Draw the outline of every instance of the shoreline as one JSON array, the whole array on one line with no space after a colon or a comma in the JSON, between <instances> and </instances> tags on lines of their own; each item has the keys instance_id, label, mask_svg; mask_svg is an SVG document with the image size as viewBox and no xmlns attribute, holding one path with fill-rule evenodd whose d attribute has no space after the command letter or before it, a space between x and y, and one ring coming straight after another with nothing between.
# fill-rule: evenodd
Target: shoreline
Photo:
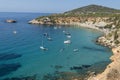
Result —
<instances>
[{"instance_id":1,"label":"shoreline","mask_svg":"<svg viewBox=\"0 0 120 80\"><path fill-rule=\"evenodd\" d=\"M113 53L111 57L109 58L111 61L111 63L107 65L105 69L102 73L92 76L91 76L86 80L120 80L120 76L119 78L120 73L118 72L120 72L119 68L120 64L120 59L119 61L120 55L120 50L119 52L120 48L120 47L116 47L116 48L111 47L111 45L109 46L104 44L106 43L102 42L102 44L99 42L98 41L99 45L106 46L111 49L112 49L112 53ZM74 22L76 23L71 23L67 24L63 23L64 24L55 24L58 25L75 25L80 27L92 29L100 31L104 33L104 35L107 31L107 33L110 31L108 31L104 29L105 30L98 28L100 27L95 27L98 26L102 25L103 26L105 26L109 23L102 22L105 24L100 24L98 23L98 25L97 24L97 23L94 24L91 23L91 25L88 21L88 23L82 23ZM103 35L100 36L103 37ZM100 37L97 39L98 40ZM117 79L114 79L115 78Z\"/></svg>"},{"instance_id":2,"label":"shoreline","mask_svg":"<svg viewBox=\"0 0 120 80\"><path fill-rule=\"evenodd\" d=\"M85 28L96 30L100 31L104 33L109 32L107 30L103 29L103 27L109 24L111 24L103 21L97 22L93 24L93 22L89 21L83 23L79 22L75 22L65 23L57 23L53 24L49 23L45 23L45 24L38 21L34 19L30 21L27 23L32 24L45 25L73 25Z\"/></svg>"}]
</instances>

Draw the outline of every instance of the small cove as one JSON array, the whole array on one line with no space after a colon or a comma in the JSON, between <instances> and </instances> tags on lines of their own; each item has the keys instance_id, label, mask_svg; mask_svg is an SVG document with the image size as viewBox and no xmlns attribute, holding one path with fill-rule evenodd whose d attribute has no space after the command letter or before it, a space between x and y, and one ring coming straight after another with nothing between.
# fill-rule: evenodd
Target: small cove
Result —
<instances>
[{"instance_id":1,"label":"small cove","mask_svg":"<svg viewBox=\"0 0 120 80\"><path fill-rule=\"evenodd\" d=\"M17 58L8 60L1 60L0 62L1 66L3 64L19 64L20 66L8 74L3 75L5 76L0 76L0 78L13 77L27 76L34 75L36 74L38 78L41 78L48 73L52 74L53 73L57 70L61 72L75 72L79 71L80 74L80 70L70 70L70 68L72 68L76 66L79 67L83 65L95 65L94 68L99 66L97 65L104 63L100 69L101 69L110 62L109 58L112 54L110 50L106 47L100 46L101 45L96 45L94 41L95 41L98 36L102 35L102 33L94 30L76 27L74 26L59 26L53 25L55 26L39 25L35 25L27 24L28 21L32 19L41 15L47 15L49 14L31 13L8 13L2 14L1 12L0 19L1 23L0 28L0 54L10 54L14 53L22 56ZM69 39L73 42L72 43L68 45L64 44L63 42L68 39L64 33L62 32L65 31L70 32L71 36L73 36ZM4 20L8 18L12 18L15 19L19 22L14 24L9 23L5 23ZM42 41L44 41L44 45L48 48L48 51L44 51L40 50L40 47L42 43ZM44 33L48 33L52 38L53 39L52 41L48 41L43 35ZM78 52L74 52L72 51L76 48L80 49L79 50ZM17 34L13 34L14 29L18 32ZM13 65L13 68L16 67L16 65ZM63 49L63 51L59 50ZM57 27L57 29L54 28Z\"/></svg>"}]
</instances>

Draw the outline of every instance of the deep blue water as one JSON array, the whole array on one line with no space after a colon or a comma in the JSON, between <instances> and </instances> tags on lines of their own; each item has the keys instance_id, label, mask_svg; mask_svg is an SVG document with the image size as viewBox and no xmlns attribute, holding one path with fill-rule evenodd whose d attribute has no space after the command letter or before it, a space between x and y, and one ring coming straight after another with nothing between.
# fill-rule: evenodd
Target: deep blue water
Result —
<instances>
[{"instance_id":1,"label":"deep blue water","mask_svg":"<svg viewBox=\"0 0 120 80\"><path fill-rule=\"evenodd\" d=\"M102 33L94 30L86 29L75 26L61 26L53 25L55 26L41 25L36 25L28 24L28 21L33 19L39 16L48 15L50 14L32 13L0 13L0 78L13 77L27 76L37 74L37 77L41 78L44 75L48 73L53 73L55 70L54 66L59 65L57 66L62 66L64 67L59 70L61 71L65 71L74 72L70 70L70 67L75 66L87 65L91 65L97 63L110 61L109 58L111 56L111 52L108 48L98 45L95 44L95 41L98 36L102 35ZM71 39L72 43L68 45L64 44L64 40L67 40L67 38L63 31L67 31L67 32L71 33ZM43 35L43 33L47 33L51 36L53 40L52 41L48 41ZM5 20L7 19L13 19L17 20L17 23L6 23ZM44 45L49 50L45 51L40 50L40 45L41 47L43 41ZM78 52L74 52L72 51L76 48L80 49L79 50ZM16 35L15 33L14 35L13 31L17 31ZM59 51L62 49L64 51Z\"/></svg>"}]
</instances>

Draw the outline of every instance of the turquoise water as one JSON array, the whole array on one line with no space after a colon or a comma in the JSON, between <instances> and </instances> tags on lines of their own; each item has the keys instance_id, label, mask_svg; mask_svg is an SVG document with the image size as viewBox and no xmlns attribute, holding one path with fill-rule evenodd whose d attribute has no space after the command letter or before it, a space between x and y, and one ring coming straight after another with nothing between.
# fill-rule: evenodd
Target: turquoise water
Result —
<instances>
[{"instance_id":1,"label":"turquoise water","mask_svg":"<svg viewBox=\"0 0 120 80\"><path fill-rule=\"evenodd\" d=\"M70 72L75 72L71 70L70 71L70 67L76 66L87 65L91 65L97 63L110 61L109 58L111 56L111 52L108 48L98 45L95 44L95 41L98 36L102 35L102 33L94 30L86 29L75 26L60 26L54 25L56 26L40 25L36 25L28 24L28 21L42 15L48 15L50 14L30 13L0 13L0 55L11 54L11 58L10 56L6 59L0 57L0 67L4 64L11 64L12 67L8 67L6 71L1 68L0 69L0 78L13 77L28 76L36 74L38 78L42 78L45 74L49 73L53 73L55 70L54 66L61 66L63 67L59 70L61 71ZM67 32L71 33L71 39L72 43L68 45L64 44L64 40L68 39L64 33L63 32L63 31L67 31ZM17 23L9 23L3 22L7 19L14 19L18 21ZM48 33L53 40L52 41L48 41L44 35L43 37L43 33ZM41 47L43 41L44 45L44 46L48 48L48 50L46 51L40 50L40 45ZM76 48L80 50L77 52L72 51ZM15 33L14 35L13 31L17 31L16 35ZM8 71L10 72L8 73L4 73ZM20 66L15 66L15 65L19 65ZM63 49L63 51L59 50ZM13 56L14 53L14 58Z\"/></svg>"}]
</instances>

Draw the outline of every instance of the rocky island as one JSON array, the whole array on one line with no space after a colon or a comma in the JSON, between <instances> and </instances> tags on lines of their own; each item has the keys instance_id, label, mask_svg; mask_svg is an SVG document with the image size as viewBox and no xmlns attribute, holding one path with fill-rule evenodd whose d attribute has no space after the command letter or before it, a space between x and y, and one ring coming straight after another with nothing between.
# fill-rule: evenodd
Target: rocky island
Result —
<instances>
[{"instance_id":1,"label":"rocky island","mask_svg":"<svg viewBox=\"0 0 120 80\"><path fill-rule=\"evenodd\" d=\"M7 19L6 22L9 23L16 23L18 21L11 19Z\"/></svg>"},{"instance_id":2,"label":"rocky island","mask_svg":"<svg viewBox=\"0 0 120 80\"><path fill-rule=\"evenodd\" d=\"M103 35L96 40L97 43L108 47L112 49L113 53L113 56L109 59L111 59L112 63L111 63L106 67L105 71L100 74L94 75L87 79L90 80L120 80L120 48L120 10L106 7L97 5L90 5L83 7L69 11L66 12L62 14L55 14L48 16L44 16L34 19L28 22L31 24L37 24L54 25L76 25L88 28L90 28L102 31L103 33L104 31L104 35ZM76 79L74 80L78 80L80 79Z\"/></svg>"}]
</instances>

